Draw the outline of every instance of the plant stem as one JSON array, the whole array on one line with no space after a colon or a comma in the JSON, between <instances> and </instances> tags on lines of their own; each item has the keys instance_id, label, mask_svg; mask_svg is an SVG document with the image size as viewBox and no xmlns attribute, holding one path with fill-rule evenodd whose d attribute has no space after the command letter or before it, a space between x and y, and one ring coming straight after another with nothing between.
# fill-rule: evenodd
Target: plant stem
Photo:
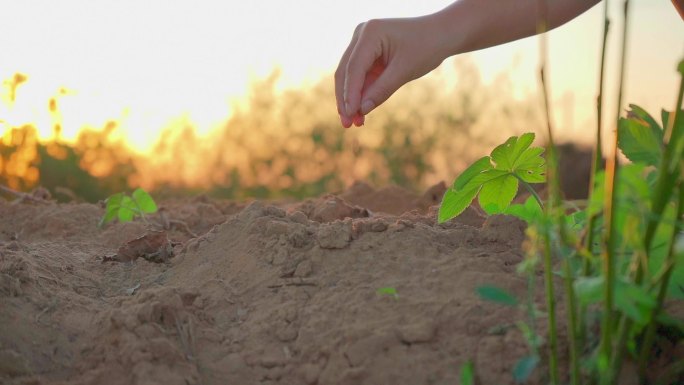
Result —
<instances>
[{"instance_id":1,"label":"plant stem","mask_svg":"<svg viewBox=\"0 0 684 385\"><path fill-rule=\"evenodd\" d=\"M677 206L677 213L675 217L675 223L667 256L664 263L666 267L665 273L660 280L660 285L657 297L657 303L654 309L651 313L648 325L644 335L644 338L638 360L638 364L639 374L641 378L645 377L646 366L655 334L656 326L656 319L659 312L663 305L671 275L674 269L675 260L674 249L678 234L682 231L682 223L681 218L684 213L684 183L679 183L679 194Z\"/></svg>"},{"instance_id":2,"label":"plant stem","mask_svg":"<svg viewBox=\"0 0 684 385\"><path fill-rule=\"evenodd\" d=\"M665 129L665 149L659 170L659 176L656 184L652 201L652 213L649 217L644 239L644 243L647 256L650 256L650 248L661 216L666 206L669 201L676 182L676 175L672 175L670 168L670 164L673 158L682 156L676 153L676 148L680 141L684 140L684 133L680 132L674 132L675 122L676 119L682 119L679 112L681 110L684 97L684 66L684 59L680 64L678 69L681 73L681 77L675 110L669 120L668 125ZM640 264L638 264L635 280L638 284L641 281L643 272Z\"/></svg>"},{"instance_id":3,"label":"plant stem","mask_svg":"<svg viewBox=\"0 0 684 385\"><path fill-rule=\"evenodd\" d=\"M544 206L543 202L537 193L534 189L530 184L526 182L516 174L513 174L520 182L522 185L526 187L526 188L535 199L539 206L542 211L544 210Z\"/></svg>"},{"instance_id":4,"label":"plant stem","mask_svg":"<svg viewBox=\"0 0 684 385\"><path fill-rule=\"evenodd\" d=\"M562 229L563 223L558 211L560 200L558 177L558 159L553 137L552 121L550 112L548 87L545 78L547 50L547 26L548 10L546 0L538 0L538 21L537 32L540 36L540 76L547 127L548 143L547 181L549 190L549 205L546 209L546 214L557 220ZM553 226L549 227L545 226L544 231L544 253L543 258L548 318L549 342L549 366L550 384L555 385L559 384L556 319L555 308L555 298L553 276L551 237Z\"/></svg>"},{"instance_id":5,"label":"plant stem","mask_svg":"<svg viewBox=\"0 0 684 385\"><path fill-rule=\"evenodd\" d=\"M621 363L621 351L613 352L613 324L614 282L616 281L615 260L618 244L618 233L616 225L615 205L617 201L617 189L615 185L619 168L618 153L619 132L616 128L612 145L612 152L607 162L606 175L605 215L606 221L607 246L603 262L603 270L605 279L603 319L601 333L599 360L609 367L600 367L600 384L613 384L614 378ZM626 48L628 25L629 0L624 0L622 41L621 48L621 57L616 117L615 124L619 124L621 109L626 57ZM621 337L626 337L626 330L620 330ZM614 353L619 357L613 357ZM627 325L621 323L623 327Z\"/></svg>"},{"instance_id":6,"label":"plant stem","mask_svg":"<svg viewBox=\"0 0 684 385\"><path fill-rule=\"evenodd\" d=\"M551 257L552 252L550 230L546 228L544 236L544 254L543 258L544 264L545 290L547 305L549 336L549 365L550 383L555 385L559 383L557 349L557 333L556 328L555 305L552 264Z\"/></svg>"},{"instance_id":7,"label":"plant stem","mask_svg":"<svg viewBox=\"0 0 684 385\"><path fill-rule=\"evenodd\" d=\"M568 255L563 262L565 288L567 297L568 305L567 313L568 318L570 361L571 369L570 367L571 383L573 385L580 385L579 355L579 350L580 342L578 332L577 334L578 327L576 307L576 299L574 293L574 277L570 262L570 258Z\"/></svg>"},{"instance_id":8,"label":"plant stem","mask_svg":"<svg viewBox=\"0 0 684 385\"><path fill-rule=\"evenodd\" d=\"M604 0L603 22L603 36L601 50L600 68L598 93L596 101L597 115L597 120L596 141L594 149L588 199L590 202L597 184L596 179L598 171L602 168L602 139L603 123L602 125L604 90L604 80L607 39L609 31L610 23L608 16L608 0ZM585 248L588 250L587 257L583 258L582 273L583 276L588 276L591 271L591 263L593 259L593 255L596 227L598 222L599 214L594 214L589 217ZM580 346L584 346L586 339L586 328L585 321L586 305L580 305L579 309L578 342Z\"/></svg>"}]
</instances>

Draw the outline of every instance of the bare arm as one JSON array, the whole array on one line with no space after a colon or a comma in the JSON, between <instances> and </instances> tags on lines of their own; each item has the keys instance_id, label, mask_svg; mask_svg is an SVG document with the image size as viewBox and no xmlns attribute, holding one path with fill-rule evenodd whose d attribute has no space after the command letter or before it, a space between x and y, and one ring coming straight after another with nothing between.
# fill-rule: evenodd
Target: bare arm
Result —
<instances>
[{"instance_id":1,"label":"bare arm","mask_svg":"<svg viewBox=\"0 0 684 385\"><path fill-rule=\"evenodd\" d=\"M335 85L338 110L343 126L363 125L364 116L388 99L402 85L431 71L449 56L481 49L535 35L538 21L537 8L539 0L461 0L434 14L413 18L372 20L361 24L357 27L348 48L342 56L335 75ZM549 29L562 25L595 5L600 0L548 0L548 15Z\"/></svg>"}]
</instances>

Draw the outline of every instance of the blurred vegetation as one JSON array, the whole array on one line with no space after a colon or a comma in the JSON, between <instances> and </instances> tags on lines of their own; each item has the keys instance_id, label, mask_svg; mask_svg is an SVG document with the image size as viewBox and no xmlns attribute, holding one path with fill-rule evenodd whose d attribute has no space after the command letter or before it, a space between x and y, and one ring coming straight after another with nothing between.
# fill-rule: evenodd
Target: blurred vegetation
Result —
<instances>
[{"instance_id":1,"label":"blurred vegetation","mask_svg":"<svg viewBox=\"0 0 684 385\"><path fill-rule=\"evenodd\" d=\"M484 85L473 62L463 59L455 61L453 68L446 68L405 87L369 117L364 127L345 130L339 124L331 78L325 78L310 86L278 91L279 71L274 71L269 77L253 83L248 98L233 106L233 111L221 127L207 135L199 135L190 121L179 121L165 128L149 154L142 155L130 151L121 140L116 140L117 121L110 121L100 128L82 128L74 143L61 140L61 115L59 111L59 95L49 100L48 108L53 120L53 138L46 142L38 140L36 127L30 124L2 128L0 144L0 182L14 189L26 191L41 185L63 200L72 194L88 201L96 201L116 192L142 187L159 197L204 193L212 196L239 199L250 197L265 198L293 197L300 198L343 189L358 179L377 185L396 184L416 191L443 180L450 180L485 150L507 137L525 131L536 131L541 122L536 95L529 95L521 100L514 97L509 81L504 75L491 84ZM27 81L26 76L18 74L4 82L5 102L9 105L14 102L19 85ZM455 72L456 81L449 81L444 71Z\"/></svg>"}]
</instances>

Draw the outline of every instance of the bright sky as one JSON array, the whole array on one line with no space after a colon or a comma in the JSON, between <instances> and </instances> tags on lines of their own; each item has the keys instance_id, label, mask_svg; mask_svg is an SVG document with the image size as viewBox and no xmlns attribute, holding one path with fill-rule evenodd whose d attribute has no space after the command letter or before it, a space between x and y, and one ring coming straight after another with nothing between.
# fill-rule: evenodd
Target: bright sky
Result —
<instances>
[{"instance_id":1,"label":"bright sky","mask_svg":"<svg viewBox=\"0 0 684 385\"><path fill-rule=\"evenodd\" d=\"M276 65L282 68L284 87L306 84L332 72L356 25L370 18L412 16L433 12L449 4L449 0L409 1L388 0L356 1L323 0L295 1L263 0L259 1L127 0L103 1L81 0L40 1L34 0L0 0L0 12L3 31L0 35L0 78L6 79L16 72L27 73L30 81L19 90L17 103L12 112L0 108L0 118L15 123L35 122L42 130L49 132L47 101L62 85L76 92L61 101L65 137L73 137L84 124L99 127L109 118L120 119L131 146L141 151L150 145L163 126L173 119L186 116L205 132L228 116L231 102L246 93L250 81L268 75ZM684 53L684 25L669 0L632 0L632 23L626 99L656 111L662 107L673 108L677 79L674 69ZM568 136L581 136L593 122L602 9L600 5L550 35L550 70L556 122ZM521 95L537 86L537 39L526 39L473 54L487 82L503 71L508 71ZM611 0L613 20L612 38L617 38L620 23L618 9L622 1ZM613 40L610 47L613 54L617 52L617 42Z\"/></svg>"}]
</instances>

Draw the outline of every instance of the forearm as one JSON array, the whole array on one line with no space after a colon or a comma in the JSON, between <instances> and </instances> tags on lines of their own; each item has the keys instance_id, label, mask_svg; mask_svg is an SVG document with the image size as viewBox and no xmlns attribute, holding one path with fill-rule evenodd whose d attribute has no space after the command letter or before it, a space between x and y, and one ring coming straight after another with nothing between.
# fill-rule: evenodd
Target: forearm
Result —
<instances>
[{"instance_id":1,"label":"forearm","mask_svg":"<svg viewBox=\"0 0 684 385\"><path fill-rule=\"evenodd\" d=\"M426 16L434 26L442 41L440 45L441 54L444 58L454 55L486 48L531 36L536 34L539 20L538 8L540 0L459 0L442 10L434 14ZM592 7L601 0L547 0L547 18L549 30L564 24Z\"/></svg>"}]
</instances>

